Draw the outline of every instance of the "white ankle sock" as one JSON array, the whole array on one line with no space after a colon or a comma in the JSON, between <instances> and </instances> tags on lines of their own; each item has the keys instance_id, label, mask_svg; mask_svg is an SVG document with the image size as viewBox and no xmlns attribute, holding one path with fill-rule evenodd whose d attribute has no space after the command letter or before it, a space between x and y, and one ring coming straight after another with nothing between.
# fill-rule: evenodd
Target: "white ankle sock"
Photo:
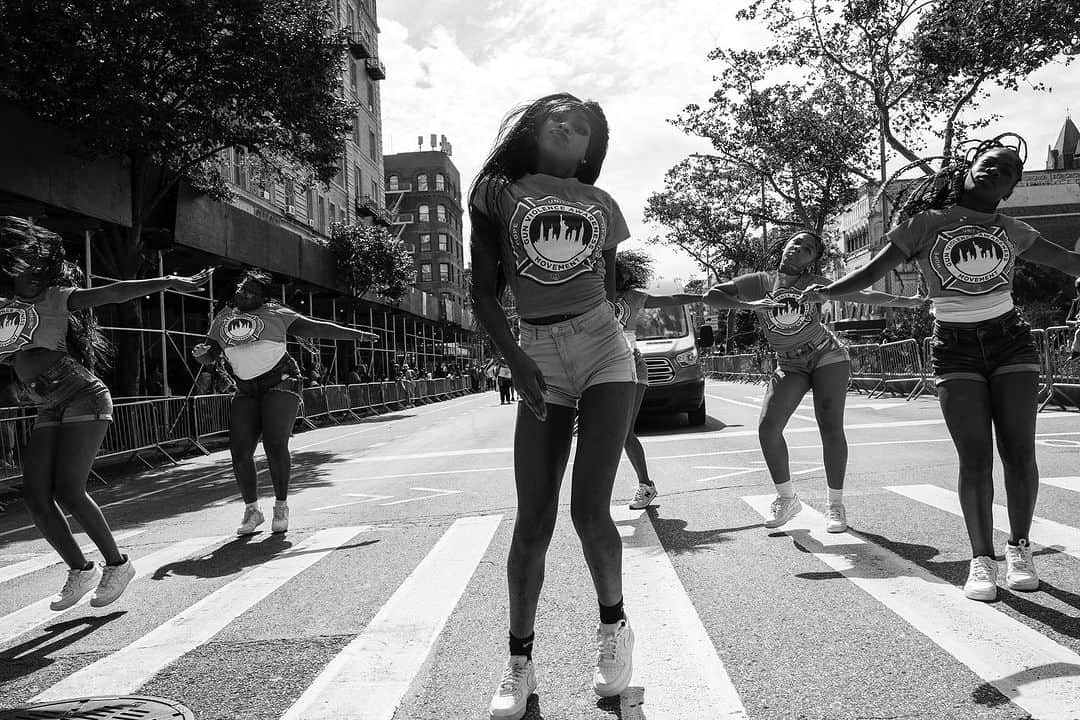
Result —
<instances>
[{"instance_id":1,"label":"white ankle sock","mask_svg":"<svg viewBox=\"0 0 1080 720\"><path fill-rule=\"evenodd\" d=\"M274 503L275 508L283 507L287 507L287 501L283 500L275 500L275 505Z\"/></svg>"},{"instance_id":2,"label":"white ankle sock","mask_svg":"<svg viewBox=\"0 0 1080 720\"><path fill-rule=\"evenodd\" d=\"M828 505L835 505L842 504L843 494L843 489L837 489L827 488L828 498Z\"/></svg>"},{"instance_id":3,"label":"white ankle sock","mask_svg":"<svg viewBox=\"0 0 1080 720\"><path fill-rule=\"evenodd\" d=\"M795 493L793 481L789 481L775 485L776 491L779 497L786 498L795 497Z\"/></svg>"},{"instance_id":4,"label":"white ankle sock","mask_svg":"<svg viewBox=\"0 0 1080 720\"><path fill-rule=\"evenodd\" d=\"M246 503L245 506L246 509L250 509L259 510L259 505L258 501L257 501L250 503Z\"/></svg>"}]
</instances>

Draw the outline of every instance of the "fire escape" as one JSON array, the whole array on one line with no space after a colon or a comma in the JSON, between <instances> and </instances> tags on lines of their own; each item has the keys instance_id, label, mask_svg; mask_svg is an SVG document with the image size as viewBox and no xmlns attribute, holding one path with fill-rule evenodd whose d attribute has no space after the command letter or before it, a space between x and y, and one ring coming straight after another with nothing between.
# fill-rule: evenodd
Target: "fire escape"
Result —
<instances>
[{"instance_id":1,"label":"fire escape","mask_svg":"<svg viewBox=\"0 0 1080 720\"><path fill-rule=\"evenodd\" d=\"M412 184L399 184L395 187L388 187L385 191L387 209L386 212L389 217L391 230L394 234L395 240L399 240L407 226L416 221L413 213L399 213L400 207L406 194L412 191Z\"/></svg>"}]
</instances>

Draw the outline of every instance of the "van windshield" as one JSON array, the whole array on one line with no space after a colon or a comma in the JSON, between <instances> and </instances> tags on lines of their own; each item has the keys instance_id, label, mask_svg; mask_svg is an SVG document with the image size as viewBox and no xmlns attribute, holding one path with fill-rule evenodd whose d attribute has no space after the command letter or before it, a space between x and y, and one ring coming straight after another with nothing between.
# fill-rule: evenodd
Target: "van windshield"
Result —
<instances>
[{"instance_id":1,"label":"van windshield","mask_svg":"<svg viewBox=\"0 0 1080 720\"><path fill-rule=\"evenodd\" d=\"M636 338L640 340L671 339L683 337L688 334L686 322L686 313L683 306L669 306L657 308L643 308L638 317L635 328Z\"/></svg>"}]
</instances>

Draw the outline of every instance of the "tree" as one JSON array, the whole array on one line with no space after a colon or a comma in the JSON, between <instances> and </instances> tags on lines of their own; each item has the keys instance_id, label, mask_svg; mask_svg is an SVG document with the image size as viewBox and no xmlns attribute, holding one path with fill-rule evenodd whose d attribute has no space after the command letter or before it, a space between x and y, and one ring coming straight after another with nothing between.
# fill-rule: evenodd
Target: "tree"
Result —
<instances>
[{"instance_id":1,"label":"tree","mask_svg":"<svg viewBox=\"0 0 1080 720\"><path fill-rule=\"evenodd\" d=\"M401 297L415 276L414 262L412 256L401 241L394 238L382 227L371 225L334 223L331 227L330 247L334 257L338 279L343 283L352 297L359 298L371 292L395 301Z\"/></svg>"},{"instance_id":2,"label":"tree","mask_svg":"<svg viewBox=\"0 0 1080 720\"><path fill-rule=\"evenodd\" d=\"M628 288L648 288L654 274L653 265L653 258L644 252L636 250L621 250L616 253L616 267L628 276Z\"/></svg>"},{"instance_id":3,"label":"tree","mask_svg":"<svg viewBox=\"0 0 1080 720\"><path fill-rule=\"evenodd\" d=\"M239 148L264 180L293 167L304 180L326 182L335 176L356 108L338 95L345 51L344 31L334 32L326 3L285 0L206 0L196 3L171 0L52 0L32 3L0 0L0 97L20 105L41 119L71 130L79 144L70 150L87 157L119 157L127 160L131 178L132 228L109 228L99 244L108 274L123 280L141 276L147 269L143 251L143 231L182 180L220 200L229 196L220 160L224 150ZM135 394L138 383L138 352L125 332L120 350L121 394ZM142 326L137 302L120 307L126 326Z\"/></svg>"}]
</instances>

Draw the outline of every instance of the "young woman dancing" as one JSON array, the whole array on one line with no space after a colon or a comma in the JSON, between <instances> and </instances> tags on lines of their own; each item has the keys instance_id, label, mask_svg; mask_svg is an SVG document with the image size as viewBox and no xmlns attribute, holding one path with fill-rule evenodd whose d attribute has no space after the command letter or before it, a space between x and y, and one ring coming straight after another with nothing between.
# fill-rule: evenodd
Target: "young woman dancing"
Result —
<instances>
[{"instance_id":1,"label":"young woman dancing","mask_svg":"<svg viewBox=\"0 0 1080 720\"><path fill-rule=\"evenodd\" d=\"M978 144L963 156L946 159L937 175L912 184L897 204L896 221L884 248L865 267L832 283L807 289L807 299L833 298L871 285L903 260L916 259L927 284L934 311L933 364L939 402L959 459L958 494L973 554L963 592L968 598L990 602L996 598L997 565L994 554L992 508L994 489L992 477L994 434L1003 468L1011 534L1005 547L1006 587L1015 590L1037 590L1039 583L1028 539L1039 487L1034 443L1040 361L1028 325L1014 307L1011 291L1016 257L1057 268L1072 276L1080 275L1080 255L1048 241L1029 225L997 212L998 204L1009 196L1022 176L1027 145L1016 135L1007 134Z\"/></svg>"},{"instance_id":2,"label":"young woman dancing","mask_svg":"<svg viewBox=\"0 0 1080 720\"><path fill-rule=\"evenodd\" d=\"M170 277L120 282L92 289L77 289L77 269L66 261L61 237L25 219L8 216L0 220L0 362L13 365L18 380L36 404L37 416L24 456L24 496L33 522L69 567L67 579L50 606L53 611L67 610L94 589L90 603L94 608L109 605L120 597L135 574L132 562L119 549L99 507L86 491L86 481L112 418L112 397L103 382L93 374L95 363L108 347L88 310L97 306L124 302L166 289L191 291L207 283L211 273L208 269L192 277ZM98 548L105 561L102 568L87 560L74 537L64 511L72 515Z\"/></svg>"},{"instance_id":3,"label":"young woman dancing","mask_svg":"<svg viewBox=\"0 0 1080 720\"><path fill-rule=\"evenodd\" d=\"M820 304L802 301L803 289L827 281L814 271L826 249L823 239L813 232L801 231L791 236L784 242L777 270L746 274L712 288L703 298L712 307L728 307L731 298L750 300L768 298L776 303L777 307L757 311L766 340L776 355L776 367L767 384L758 426L759 442L777 493L764 524L768 528L781 527L803 508L791 479L788 449L783 433L787 423L807 392L812 389L815 414L822 442L827 488L826 531L837 533L847 530L846 510L843 504L843 491L848 452L844 426L844 414L851 362L846 350L821 320ZM876 291L848 292L852 301L886 306L919 307L925 300L920 297L900 297Z\"/></svg>"},{"instance_id":4,"label":"young woman dancing","mask_svg":"<svg viewBox=\"0 0 1080 720\"><path fill-rule=\"evenodd\" d=\"M213 318L207 338L193 349L193 358L205 365L213 365L223 355L237 386L230 404L230 448L234 474L246 507L237 535L251 535L266 520L259 507L254 452L261 437L274 490L275 498L271 531L284 534L288 530L289 512L287 500L291 471L289 441L301 397L302 378L298 364L286 351L287 336L365 341L377 342L377 335L344 327L328 321L313 320L267 298L271 277L253 269L240 278L230 304Z\"/></svg>"},{"instance_id":5,"label":"young woman dancing","mask_svg":"<svg viewBox=\"0 0 1080 720\"><path fill-rule=\"evenodd\" d=\"M608 194L594 186L606 154L609 128L600 106L563 93L544 97L512 113L503 123L499 138L470 190L469 200L472 229L473 297L476 314L509 365L520 398L515 429L514 454L517 512L508 563L510 655L489 708L491 718L521 718L537 682L531 657L535 616L544 575L545 557L555 525L560 486L569 457L575 410L579 416L578 444L572 476L571 517L592 576L600 610L593 688L601 696L617 696L630 683L633 634L623 609L621 572L622 544L608 509L615 475L631 414L636 379L632 354L613 312L615 250L629 234L619 207ZM520 317L520 346L515 342L499 299L507 281L511 283Z\"/></svg>"}]
</instances>

